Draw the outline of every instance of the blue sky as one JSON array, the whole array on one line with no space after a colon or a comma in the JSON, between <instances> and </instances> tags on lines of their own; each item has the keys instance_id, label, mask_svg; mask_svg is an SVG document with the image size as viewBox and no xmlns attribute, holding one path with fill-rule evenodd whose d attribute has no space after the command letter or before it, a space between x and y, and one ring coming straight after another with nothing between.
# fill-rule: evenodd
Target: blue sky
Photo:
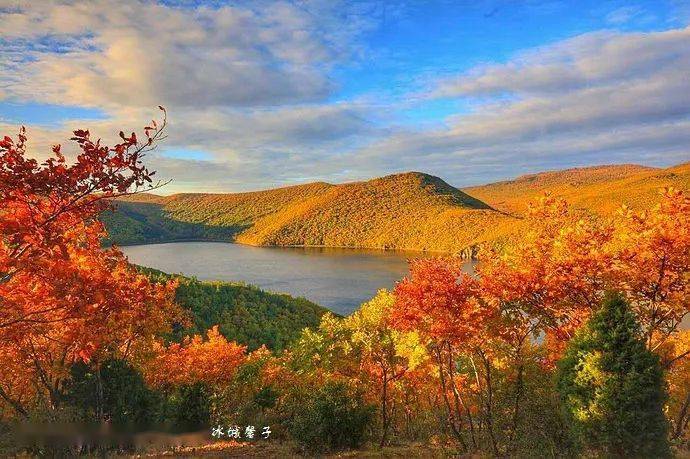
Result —
<instances>
[{"instance_id":1,"label":"blue sky","mask_svg":"<svg viewBox=\"0 0 690 459\"><path fill-rule=\"evenodd\" d=\"M671 2L576 1L519 2L506 0L493 2L461 1L408 2L404 14L386 13L385 4L377 11L380 16L379 26L365 37L367 44L374 57L379 53L383 57L368 65L369 61L344 66L338 76L344 86L341 96L346 97L372 91L407 93L416 80L466 71L474 66L489 62L503 62L521 50L546 44L584 33L604 29L647 31L660 30L683 25ZM612 22L608 15L630 10L623 22Z\"/></svg>"},{"instance_id":2,"label":"blue sky","mask_svg":"<svg viewBox=\"0 0 690 459\"><path fill-rule=\"evenodd\" d=\"M121 129L131 130L144 125L162 103L169 110L170 138L148 159L161 177L174 179L165 191L238 191L318 180L339 181L362 179L408 170L421 170L438 175L459 187L547 169L629 162L663 166L689 160L687 127L690 123L690 51L689 6L687 1L334 1L330 0L227 2L179 1L159 3L140 0L79 2L0 0L0 128L7 134L26 124L35 156L44 156L48 145L69 138L69 130L85 126L107 139Z\"/></svg>"}]
</instances>

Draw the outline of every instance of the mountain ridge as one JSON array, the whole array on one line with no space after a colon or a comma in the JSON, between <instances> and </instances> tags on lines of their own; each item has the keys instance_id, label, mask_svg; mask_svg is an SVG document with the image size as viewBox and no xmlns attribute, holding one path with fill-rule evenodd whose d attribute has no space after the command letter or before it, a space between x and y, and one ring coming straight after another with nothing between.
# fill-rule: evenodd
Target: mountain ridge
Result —
<instances>
[{"instance_id":1,"label":"mountain ridge","mask_svg":"<svg viewBox=\"0 0 690 459\"><path fill-rule=\"evenodd\" d=\"M438 177L423 172L411 171L367 180L334 184L319 182L241 193L181 193L165 196L150 194L135 195L115 201L119 210L103 216L111 236L109 242L125 244L190 240L207 240L237 242L251 245L302 246L327 246L413 250L473 254L478 245L499 241L518 231L528 202L547 192L566 199L576 207L592 213L608 212L624 203L634 208L650 205L658 198L658 189L665 186L690 188L690 162L664 169L629 164L595 166L523 175L514 179L461 189L454 187Z\"/></svg>"}]
</instances>

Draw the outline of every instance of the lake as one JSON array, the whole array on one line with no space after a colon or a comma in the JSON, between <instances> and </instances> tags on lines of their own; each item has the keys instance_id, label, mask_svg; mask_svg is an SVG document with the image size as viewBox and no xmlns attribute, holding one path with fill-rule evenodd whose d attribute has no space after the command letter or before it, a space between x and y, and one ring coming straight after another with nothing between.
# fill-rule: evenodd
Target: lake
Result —
<instances>
[{"instance_id":1,"label":"lake","mask_svg":"<svg viewBox=\"0 0 690 459\"><path fill-rule=\"evenodd\" d=\"M302 248L256 247L220 242L179 242L121 247L123 251L133 263L167 272L193 276L201 280L235 281L255 285L265 290L303 297L340 314L349 314L363 302L374 296L378 289L391 287L408 272L407 259L431 255L417 252L324 248Z\"/></svg>"}]
</instances>

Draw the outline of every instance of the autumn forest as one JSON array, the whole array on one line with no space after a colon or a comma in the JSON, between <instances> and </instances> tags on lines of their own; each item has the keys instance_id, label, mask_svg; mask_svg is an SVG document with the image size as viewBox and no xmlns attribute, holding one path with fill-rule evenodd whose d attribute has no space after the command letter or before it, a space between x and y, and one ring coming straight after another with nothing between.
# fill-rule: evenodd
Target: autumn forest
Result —
<instances>
[{"instance_id":1,"label":"autumn forest","mask_svg":"<svg viewBox=\"0 0 690 459\"><path fill-rule=\"evenodd\" d=\"M687 164L673 172L608 168L567 172L569 187L552 174L537 177L552 189L502 194L502 188L521 186L520 180L462 191L426 175L410 174L339 187L323 184L240 196L214 197L219 203L183 208L186 197L169 198L164 205L171 216L219 213L205 224L223 234L223 216L246 225L237 240L305 244L313 234L323 234L322 244L354 245L357 224L372 229L361 240L388 246L377 234L394 235L401 244L427 243L446 252L410 261L409 274L389 290L381 290L350 316L340 317L308 301L237 284L205 282L131 265L105 229L124 235L132 210L120 211L117 203L161 202L141 192L159 187L146 164L148 152L165 137L165 111L139 133L120 134L120 144L106 145L85 130L75 131L71 142L80 151L73 164L54 146L51 157L40 162L27 156L25 131L0 141L0 366L0 446L6 454L133 454L146 449L144 439L154 431L183 448L193 432L207 445L221 445L229 453L273 456L323 454L354 450L426 457L465 454L502 457L605 455L664 458L685 450L690 433L690 333L684 321L690 312L690 198L687 194ZM596 207L587 206L585 188L611 191ZM403 220L376 211L368 218L361 212L375 202ZM479 260L473 275L462 270L463 256ZM339 205L350 209L348 220L339 217ZM256 434L231 428L256 425ZM429 222L439 222L442 229L425 229ZM497 194L518 199L498 202Z\"/></svg>"}]
</instances>

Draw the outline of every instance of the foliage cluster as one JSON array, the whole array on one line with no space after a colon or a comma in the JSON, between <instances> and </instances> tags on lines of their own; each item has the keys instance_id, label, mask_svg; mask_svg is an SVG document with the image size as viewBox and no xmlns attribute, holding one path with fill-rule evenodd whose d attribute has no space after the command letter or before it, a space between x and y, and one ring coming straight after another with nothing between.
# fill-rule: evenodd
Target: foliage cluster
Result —
<instances>
[{"instance_id":1,"label":"foliage cluster","mask_svg":"<svg viewBox=\"0 0 690 459\"><path fill-rule=\"evenodd\" d=\"M72 139L78 152L74 162L68 162L59 145L53 146L53 155L41 164L26 155L26 138L23 127L15 141L9 136L0 141L0 365L3 375L0 385L0 398L18 417L27 418L35 411L45 412L51 418L59 408L71 365L80 362L102 362L112 357L126 358L151 345L153 338L167 329L179 310L172 300L175 284L154 284L130 266L118 250L101 250L100 241L105 232L97 217L108 205L110 199L151 184L153 174L141 163L145 153L163 136L165 121L159 125L154 121L144 129L144 136L120 134L121 143L111 147L91 138L89 131L76 130Z\"/></svg>"}]
</instances>

